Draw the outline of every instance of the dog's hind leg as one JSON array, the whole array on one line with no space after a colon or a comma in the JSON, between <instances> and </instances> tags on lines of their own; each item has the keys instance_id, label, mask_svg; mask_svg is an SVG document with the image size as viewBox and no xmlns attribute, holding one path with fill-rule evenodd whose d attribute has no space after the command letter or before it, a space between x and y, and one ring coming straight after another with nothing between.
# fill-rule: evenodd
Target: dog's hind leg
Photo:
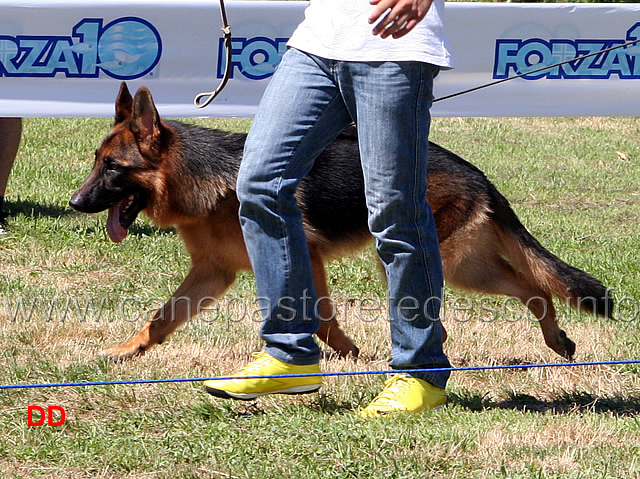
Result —
<instances>
[{"instance_id":1,"label":"dog's hind leg","mask_svg":"<svg viewBox=\"0 0 640 479\"><path fill-rule=\"evenodd\" d=\"M556 311L553 304L552 297L540 291L536 294L532 294L519 298L537 318L543 334L546 345L560 355L572 361L576 348L575 344L558 325Z\"/></svg>"},{"instance_id":2,"label":"dog's hind leg","mask_svg":"<svg viewBox=\"0 0 640 479\"><path fill-rule=\"evenodd\" d=\"M194 266L178 289L137 335L125 344L106 350L101 354L105 357L117 361L121 361L134 358L143 354L152 347L163 342L166 338L180 326L225 292L235 279L235 273L220 270L209 264L200 263L198 266Z\"/></svg>"},{"instance_id":3,"label":"dog's hind leg","mask_svg":"<svg viewBox=\"0 0 640 479\"><path fill-rule=\"evenodd\" d=\"M333 349L341 357L346 357L350 355L357 357L360 351L340 327L335 316L336 314L333 306L333 302L329 296L326 274L323 258L312 247L310 250L314 279L314 283L318 297L318 311L320 319L320 327L316 333L317 337Z\"/></svg>"},{"instance_id":4,"label":"dog's hind leg","mask_svg":"<svg viewBox=\"0 0 640 479\"><path fill-rule=\"evenodd\" d=\"M558 354L571 360L575 352L575 344L558 325L551 295L531 283L527 277L515 271L511 265L496 253L493 247L489 246L483 250L476 249L461 261L455 271L451 271L444 275L451 286L474 291L518 298L535 316L540 324L546 345ZM492 241L483 244L494 245Z\"/></svg>"}]
</instances>

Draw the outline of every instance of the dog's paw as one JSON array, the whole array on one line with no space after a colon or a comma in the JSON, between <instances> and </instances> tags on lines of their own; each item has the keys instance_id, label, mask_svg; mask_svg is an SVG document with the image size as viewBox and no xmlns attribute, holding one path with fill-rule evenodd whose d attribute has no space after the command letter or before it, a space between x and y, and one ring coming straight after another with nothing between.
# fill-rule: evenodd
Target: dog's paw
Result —
<instances>
[{"instance_id":1,"label":"dog's paw","mask_svg":"<svg viewBox=\"0 0 640 479\"><path fill-rule=\"evenodd\" d=\"M100 353L100 357L115 362L122 362L134 359L143 355L144 355L146 349L141 345L131 345L127 344L122 346L112 348L105 350Z\"/></svg>"},{"instance_id":2,"label":"dog's paw","mask_svg":"<svg viewBox=\"0 0 640 479\"><path fill-rule=\"evenodd\" d=\"M565 347L566 353L565 358L571 361L573 361L574 355L576 350L576 346L574 342L570 339L566 337L565 343Z\"/></svg>"},{"instance_id":3,"label":"dog's paw","mask_svg":"<svg viewBox=\"0 0 640 479\"><path fill-rule=\"evenodd\" d=\"M560 330L558 344L557 346L553 348L556 352L567 360L572 361L576 350L576 345L571 339L567 337L566 333L562 330Z\"/></svg>"},{"instance_id":4,"label":"dog's paw","mask_svg":"<svg viewBox=\"0 0 640 479\"><path fill-rule=\"evenodd\" d=\"M350 354L350 355L354 360L358 358L360 353L360 351L358 347L354 345L353 348L353 349Z\"/></svg>"},{"instance_id":5,"label":"dog's paw","mask_svg":"<svg viewBox=\"0 0 640 479\"><path fill-rule=\"evenodd\" d=\"M331 359L348 360L357 361L360 351L354 344L352 347L345 349L335 349L332 351L327 351L323 354L325 359Z\"/></svg>"},{"instance_id":6,"label":"dog's paw","mask_svg":"<svg viewBox=\"0 0 640 479\"><path fill-rule=\"evenodd\" d=\"M348 359L357 360L360 353L360 351L358 347L352 344L347 348L339 349L341 350L336 350L336 353L340 359Z\"/></svg>"}]
</instances>

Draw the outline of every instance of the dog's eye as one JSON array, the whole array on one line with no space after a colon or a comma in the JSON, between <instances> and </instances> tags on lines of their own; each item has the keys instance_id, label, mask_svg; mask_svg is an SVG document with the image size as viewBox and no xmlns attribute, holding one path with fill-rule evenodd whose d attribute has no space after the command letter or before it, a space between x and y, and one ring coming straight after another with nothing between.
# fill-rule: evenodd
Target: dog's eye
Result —
<instances>
[{"instance_id":1,"label":"dog's eye","mask_svg":"<svg viewBox=\"0 0 640 479\"><path fill-rule=\"evenodd\" d=\"M105 160L104 164L107 171L117 171L121 169L121 165L119 165L115 160L109 158Z\"/></svg>"}]
</instances>

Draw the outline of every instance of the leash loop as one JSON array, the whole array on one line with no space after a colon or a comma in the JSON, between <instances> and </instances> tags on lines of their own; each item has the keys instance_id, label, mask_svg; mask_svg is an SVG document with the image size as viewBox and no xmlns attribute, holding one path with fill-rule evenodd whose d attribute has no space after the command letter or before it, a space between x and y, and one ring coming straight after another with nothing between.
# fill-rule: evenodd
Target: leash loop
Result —
<instances>
[{"instance_id":1,"label":"leash loop","mask_svg":"<svg viewBox=\"0 0 640 479\"><path fill-rule=\"evenodd\" d=\"M214 91L208 92L204 92L197 94L193 101L196 108L204 108L210 104L218 95L226 85L230 77L231 72L232 50L232 43L231 27L228 23L224 0L220 0L220 8L223 27L222 28L226 57L225 71L222 79L218 86Z\"/></svg>"}]
</instances>

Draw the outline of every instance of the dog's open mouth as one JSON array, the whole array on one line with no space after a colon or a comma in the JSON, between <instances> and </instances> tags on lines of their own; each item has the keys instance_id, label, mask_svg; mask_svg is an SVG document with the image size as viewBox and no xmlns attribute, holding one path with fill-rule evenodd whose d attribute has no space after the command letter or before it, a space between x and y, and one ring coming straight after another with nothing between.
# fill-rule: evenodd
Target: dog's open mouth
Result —
<instances>
[{"instance_id":1,"label":"dog's open mouth","mask_svg":"<svg viewBox=\"0 0 640 479\"><path fill-rule=\"evenodd\" d=\"M133 194L122 200L117 204L109 208L107 224L107 231L111 240L117 243L123 241L127 234L127 230L134 221L139 213L145 206L145 202L143 196L139 194Z\"/></svg>"}]
</instances>

